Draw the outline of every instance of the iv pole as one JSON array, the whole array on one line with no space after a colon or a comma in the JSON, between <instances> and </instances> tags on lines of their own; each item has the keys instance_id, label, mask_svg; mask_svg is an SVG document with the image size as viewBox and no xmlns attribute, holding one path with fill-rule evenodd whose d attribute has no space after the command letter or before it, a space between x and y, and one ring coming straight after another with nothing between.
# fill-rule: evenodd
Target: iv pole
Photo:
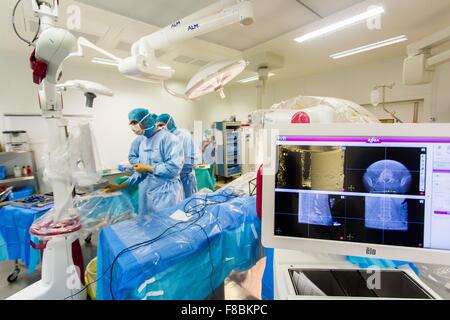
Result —
<instances>
[{"instance_id":1,"label":"iv pole","mask_svg":"<svg viewBox=\"0 0 450 320\"><path fill-rule=\"evenodd\" d=\"M404 123L402 120L397 117L395 112L391 111L386 108L386 89L393 89L395 85L395 83L390 84L392 85L379 85L373 88L376 90L382 89L382 109L391 116L392 116L397 123Z\"/></svg>"}]
</instances>

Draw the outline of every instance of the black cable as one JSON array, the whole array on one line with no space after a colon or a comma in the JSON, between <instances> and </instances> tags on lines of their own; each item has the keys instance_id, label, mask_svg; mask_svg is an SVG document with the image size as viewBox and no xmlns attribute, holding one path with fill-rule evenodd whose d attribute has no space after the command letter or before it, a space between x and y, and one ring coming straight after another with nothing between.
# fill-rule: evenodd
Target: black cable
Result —
<instances>
[{"instance_id":1,"label":"black cable","mask_svg":"<svg viewBox=\"0 0 450 320\"><path fill-rule=\"evenodd\" d=\"M163 233L156 237L150 240L148 240L142 243L139 243L124 249L117 255L113 262L104 272L99 278L92 282L88 284L82 289L74 294L65 298L64 300L67 300L85 291L90 286L96 283L100 280L104 278L107 273L113 266L118 257L128 251L133 249L133 247L138 246L144 245L148 243L157 241L164 233L173 228L177 225L182 223L184 222L181 222L165 230Z\"/></svg>"},{"instance_id":2,"label":"black cable","mask_svg":"<svg viewBox=\"0 0 450 320\"><path fill-rule=\"evenodd\" d=\"M197 226L201 228L207 239L208 243L208 248L210 260L211 268L210 278L211 294L213 294L215 290L213 283L213 276L215 271L214 270L214 265L211 250L211 242L209 237L207 233L201 225L197 224L194 224Z\"/></svg>"},{"instance_id":3,"label":"black cable","mask_svg":"<svg viewBox=\"0 0 450 320\"><path fill-rule=\"evenodd\" d=\"M13 9L12 16L12 26L14 31L18 38L24 42L29 46L34 46L34 43L38 38L41 28L41 21L39 18L38 25L38 29L35 35L32 40L33 41L30 41L21 36L18 31L16 27L15 20L16 12L19 5L22 1L23 0L18 0L15 5Z\"/></svg>"},{"instance_id":4,"label":"black cable","mask_svg":"<svg viewBox=\"0 0 450 320\"><path fill-rule=\"evenodd\" d=\"M224 192L228 190L226 188L221 194L211 196L214 197L223 197L226 199L222 202L216 201L212 201L208 202L211 198L206 194L204 198L196 197L191 198L188 202L185 203L184 208L184 213L192 213L191 211L195 208L199 207L203 204L203 208L193 214L199 214L198 218L192 222L185 228L176 232L170 233L172 234L184 231L193 225L194 225L203 217L206 212L206 207L215 204L225 203L231 199L239 196L231 190L228 192ZM165 235L165 233L170 230L181 224L185 224L190 221L182 221L172 226L165 230L162 234L155 238L129 247L123 250L116 256L111 265L110 280L110 293L113 300L115 300L112 288L113 278L113 272L114 266L120 256L125 253L139 248L145 246L149 245L169 235ZM196 204L195 206L186 209L190 203L197 200L204 201L204 203ZM208 236L208 240L211 263L213 267L212 256L210 249L210 240ZM212 274L210 280L213 289L212 280ZM200 226L204 232L204 229Z\"/></svg>"},{"instance_id":5,"label":"black cable","mask_svg":"<svg viewBox=\"0 0 450 320\"><path fill-rule=\"evenodd\" d=\"M184 213L193 213L191 216L195 214L199 215L195 220L191 222L184 229L167 234L166 233L180 225L188 223L190 221L184 221L177 223L163 231L161 234L154 238L128 247L119 252L113 261L98 279L86 285L83 289L63 300L67 300L85 291L90 286L103 279L111 268L110 277L110 293L113 300L115 300L112 288L113 272L114 266L120 256L125 253L153 243L167 236L186 230L193 225L196 225L200 227L207 237L209 250L209 253L212 269L210 280L210 284L213 291L214 291L214 287L212 281L214 270L214 266L212 258L210 239L206 232L197 222L203 217L206 212L206 207L215 204L225 203L231 199L239 196L231 190L231 192L224 192L228 190L225 189L222 194L214 195L210 198L207 194L205 197L194 197L184 204ZM214 201L210 200L214 197L224 197L224 202ZM196 201L202 201L202 203L187 208L190 203ZM203 206L202 209L195 212L191 212L199 206Z\"/></svg>"}]
</instances>

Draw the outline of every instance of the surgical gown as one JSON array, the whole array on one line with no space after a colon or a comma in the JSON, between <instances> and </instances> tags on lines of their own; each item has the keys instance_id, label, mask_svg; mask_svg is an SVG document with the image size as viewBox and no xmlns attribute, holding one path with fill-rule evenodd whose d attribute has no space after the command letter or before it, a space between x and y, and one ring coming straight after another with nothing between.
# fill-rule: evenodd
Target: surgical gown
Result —
<instances>
[{"instance_id":1,"label":"surgical gown","mask_svg":"<svg viewBox=\"0 0 450 320\"><path fill-rule=\"evenodd\" d=\"M132 143L129 153L128 159L130 164L133 165L135 165L139 163L139 153L140 143L147 138L144 136L137 136Z\"/></svg>"},{"instance_id":2,"label":"surgical gown","mask_svg":"<svg viewBox=\"0 0 450 320\"><path fill-rule=\"evenodd\" d=\"M184 155L184 164L180 176L183 186L185 198L189 198L195 193L197 192L197 182L195 174L194 167L197 161L197 152L195 144L189 132L183 130L177 129L174 133L179 139L183 147Z\"/></svg>"},{"instance_id":3,"label":"surgical gown","mask_svg":"<svg viewBox=\"0 0 450 320\"><path fill-rule=\"evenodd\" d=\"M128 185L131 186L139 185L139 213L141 216L154 213L156 211L164 209L175 205L184 199L183 188L180 179L180 174L183 167L184 159L184 154L180 143L176 136L164 130L159 130L150 137L145 139L140 145L139 154L139 163L153 166L153 173L148 173L140 174L136 172L128 179Z\"/></svg>"}]
</instances>

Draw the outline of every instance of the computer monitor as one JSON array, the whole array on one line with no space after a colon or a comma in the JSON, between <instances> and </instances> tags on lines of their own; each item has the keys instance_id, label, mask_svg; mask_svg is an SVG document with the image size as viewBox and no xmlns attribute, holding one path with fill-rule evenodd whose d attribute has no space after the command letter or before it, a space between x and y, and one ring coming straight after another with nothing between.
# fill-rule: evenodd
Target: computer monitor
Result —
<instances>
[{"instance_id":1,"label":"computer monitor","mask_svg":"<svg viewBox=\"0 0 450 320\"><path fill-rule=\"evenodd\" d=\"M450 124L328 124L324 125L288 125L281 128L270 128L267 144L272 151L265 152L262 205L263 217L263 243L266 247L408 261L446 265L450 265Z\"/></svg>"}]
</instances>

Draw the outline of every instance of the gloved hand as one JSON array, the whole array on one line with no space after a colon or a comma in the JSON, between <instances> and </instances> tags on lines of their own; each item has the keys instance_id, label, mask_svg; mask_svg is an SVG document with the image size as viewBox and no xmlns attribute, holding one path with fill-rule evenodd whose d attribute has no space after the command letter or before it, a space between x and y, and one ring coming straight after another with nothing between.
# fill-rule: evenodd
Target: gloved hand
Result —
<instances>
[{"instance_id":1,"label":"gloved hand","mask_svg":"<svg viewBox=\"0 0 450 320\"><path fill-rule=\"evenodd\" d=\"M149 173L153 172L153 167L149 165L139 164L135 165L134 164L133 168L136 172L141 173Z\"/></svg>"},{"instance_id":2,"label":"gloved hand","mask_svg":"<svg viewBox=\"0 0 450 320\"><path fill-rule=\"evenodd\" d=\"M112 193L117 192L123 189L124 187L125 186L114 184L110 184L106 187L105 187L104 191L107 193Z\"/></svg>"}]
</instances>

